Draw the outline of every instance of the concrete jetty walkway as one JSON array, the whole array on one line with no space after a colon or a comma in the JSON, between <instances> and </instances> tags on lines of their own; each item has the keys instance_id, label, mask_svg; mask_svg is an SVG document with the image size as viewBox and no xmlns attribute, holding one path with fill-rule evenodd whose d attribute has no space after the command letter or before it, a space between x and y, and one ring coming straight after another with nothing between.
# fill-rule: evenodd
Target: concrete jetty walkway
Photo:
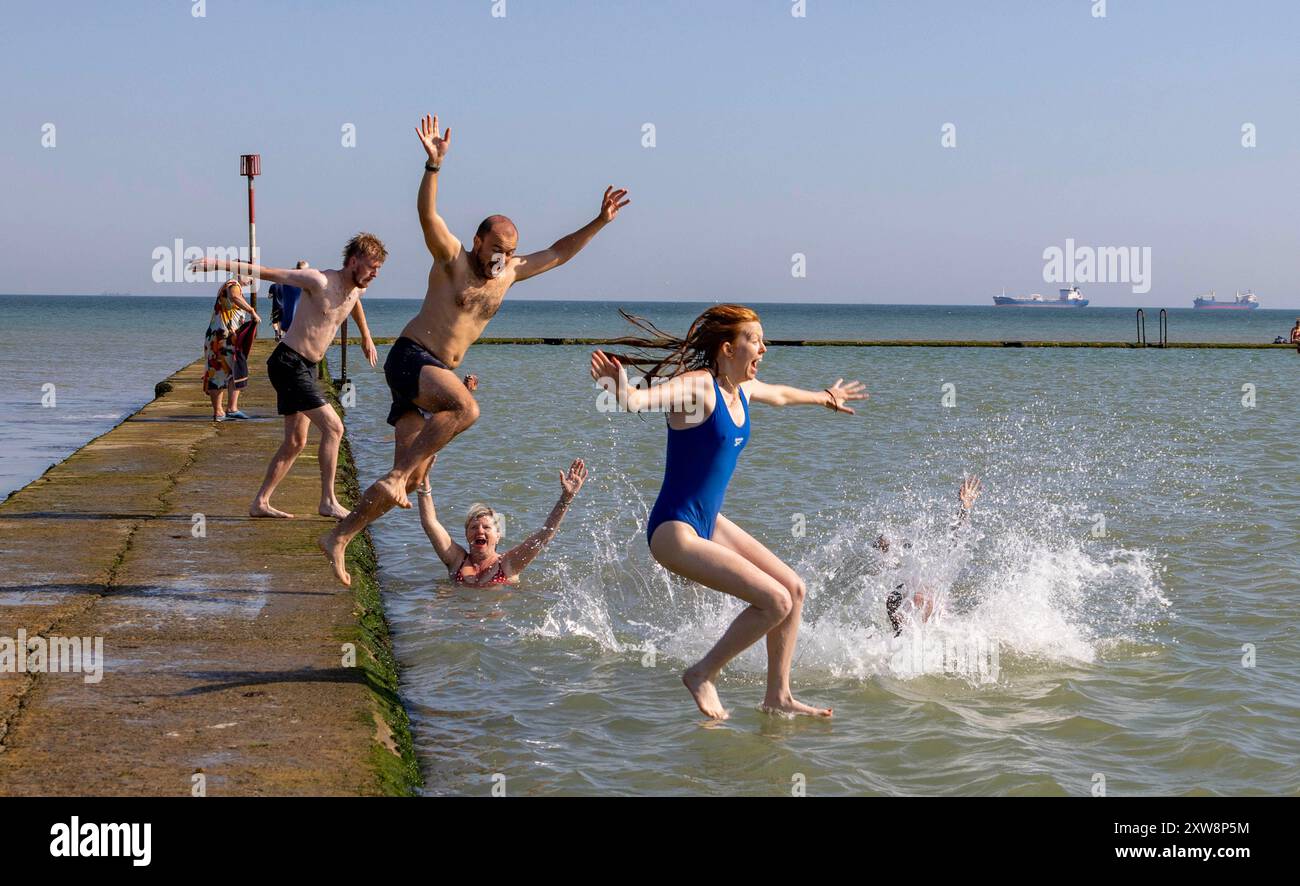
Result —
<instances>
[{"instance_id":1,"label":"concrete jetty walkway","mask_svg":"<svg viewBox=\"0 0 1300 886\"><path fill-rule=\"evenodd\" d=\"M246 510L283 432L263 363L274 343L259 340L251 358L252 378L240 404L255 420L213 423L198 361L169 378L173 388L0 504L0 666L19 638L103 638L103 679L84 673L18 672L14 655L0 671L0 795L338 795L412 793L420 781L374 577L373 550L364 536L349 551L354 588L339 587L313 541L332 521L315 515L319 489L315 434L274 500L297 520L251 520ZM346 440L337 486L345 505L355 500L356 484Z\"/></svg>"}]
</instances>

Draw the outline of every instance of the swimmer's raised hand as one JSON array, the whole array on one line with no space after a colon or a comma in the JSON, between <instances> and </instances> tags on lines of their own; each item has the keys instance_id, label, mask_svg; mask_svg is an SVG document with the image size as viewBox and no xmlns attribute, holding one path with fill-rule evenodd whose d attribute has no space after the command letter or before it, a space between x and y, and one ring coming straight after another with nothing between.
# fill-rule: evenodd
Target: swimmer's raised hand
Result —
<instances>
[{"instance_id":1,"label":"swimmer's raised hand","mask_svg":"<svg viewBox=\"0 0 1300 886\"><path fill-rule=\"evenodd\" d=\"M978 477L966 477L959 490L959 500L963 510L970 510L973 506L974 502L981 492L981 483Z\"/></svg>"},{"instance_id":2,"label":"swimmer's raised hand","mask_svg":"<svg viewBox=\"0 0 1300 886\"><path fill-rule=\"evenodd\" d=\"M578 458L573 461L567 473L560 471L560 480L564 497L570 500L575 497L580 490L587 477L587 469L582 459Z\"/></svg>"},{"instance_id":3,"label":"swimmer's raised hand","mask_svg":"<svg viewBox=\"0 0 1300 886\"><path fill-rule=\"evenodd\" d=\"M444 157L448 148L450 139L450 127L440 136L438 117L426 115L416 130L418 136L427 153L429 163L434 166L441 166Z\"/></svg>"}]
</instances>

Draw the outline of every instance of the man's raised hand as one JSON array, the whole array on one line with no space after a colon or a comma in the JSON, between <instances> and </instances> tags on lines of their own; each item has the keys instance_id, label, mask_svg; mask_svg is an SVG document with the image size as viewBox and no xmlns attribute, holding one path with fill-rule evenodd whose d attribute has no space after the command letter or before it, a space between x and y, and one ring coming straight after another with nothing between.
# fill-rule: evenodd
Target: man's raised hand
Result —
<instances>
[{"instance_id":1,"label":"man's raised hand","mask_svg":"<svg viewBox=\"0 0 1300 886\"><path fill-rule=\"evenodd\" d=\"M437 115L426 115L416 130L421 142L425 149L431 164L435 166L440 166L448 148L450 139L450 127L440 136L439 123Z\"/></svg>"},{"instance_id":2,"label":"man's raised hand","mask_svg":"<svg viewBox=\"0 0 1300 886\"><path fill-rule=\"evenodd\" d=\"M612 185L607 187L604 193L600 214L600 218L605 222L610 222L615 218L619 210L631 202L625 198L628 192L626 189L615 189Z\"/></svg>"}]
</instances>

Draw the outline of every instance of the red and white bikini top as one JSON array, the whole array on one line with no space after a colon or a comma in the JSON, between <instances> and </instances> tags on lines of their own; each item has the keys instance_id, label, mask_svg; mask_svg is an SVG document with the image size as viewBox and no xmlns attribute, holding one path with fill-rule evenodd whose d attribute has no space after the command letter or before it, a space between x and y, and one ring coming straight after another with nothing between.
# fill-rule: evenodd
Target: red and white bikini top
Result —
<instances>
[{"instance_id":1,"label":"red and white bikini top","mask_svg":"<svg viewBox=\"0 0 1300 886\"><path fill-rule=\"evenodd\" d=\"M498 557L497 565L497 569L491 579L486 582L476 582L468 586L473 587L508 583L509 579L504 570L504 557ZM454 571L452 576L455 583L464 585L467 584L461 573L461 569L468 558L467 554Z\"/></svg>"}]
</instances>

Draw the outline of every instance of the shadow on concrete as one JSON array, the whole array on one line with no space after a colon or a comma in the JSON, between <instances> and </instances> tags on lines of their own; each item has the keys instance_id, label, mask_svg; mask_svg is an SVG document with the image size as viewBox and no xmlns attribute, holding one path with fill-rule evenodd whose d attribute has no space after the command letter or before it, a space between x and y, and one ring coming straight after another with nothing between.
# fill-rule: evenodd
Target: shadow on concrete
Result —
<instances>
[{"instance_id":1,"label":"shadow on concrete","mask_svg":"<svg viewBox=\"0 0 1300 886\"><path fill-rule=\"evenodd\" d=\"M208 680L213 682L174 694L175 697L195 696L220 691L281 683L345 683L368 684L376 691L395 698L389 690L374 683L362 667L338 667L329 669L310 668L282 671L181 671L181 675L198 680Z\"/></svg>"}]
</instances>

